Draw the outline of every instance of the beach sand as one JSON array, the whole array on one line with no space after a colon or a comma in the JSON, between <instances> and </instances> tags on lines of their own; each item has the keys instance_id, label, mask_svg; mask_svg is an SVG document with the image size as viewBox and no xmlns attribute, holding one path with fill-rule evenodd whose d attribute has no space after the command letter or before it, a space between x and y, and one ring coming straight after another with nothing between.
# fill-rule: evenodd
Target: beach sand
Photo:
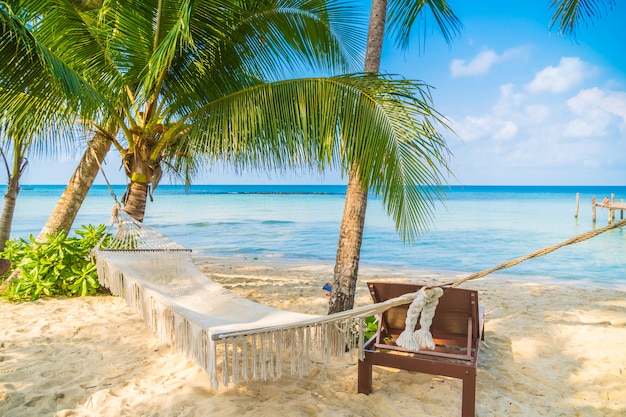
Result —
<instances>
[{"instance_id":1,"label":"beach sand","mask_svg":"<svg viewBox=\"0 0 626 417\"><path fill-rule=\"evenodd\" d=\"M254 382L212 390L206 372L158 340L120 298L107 295L72 299L49 299L15 305L0 300L0 416L256 416L460 416L461 384L458 380L375 367L372 395L358 395L356 358L346 363L312 364L310 376L300 379L288 376L276 381ZM574 285L538 280L529 281L500 276L491 276L462 285L479 291L479 303L486 308L485 336L479 360L476 398L477 416L626 416L626 291L621 288L599 288L581 284ZM228 288L255 301L288 310L324 315L328 300L321 286L331 278L331 265L249 259L196 258L205 273ZM426 283L458 276L420 271L403 271L361 266L357 305L370 303L365 281L392 278Z\"/></svg>"}]
</instances>

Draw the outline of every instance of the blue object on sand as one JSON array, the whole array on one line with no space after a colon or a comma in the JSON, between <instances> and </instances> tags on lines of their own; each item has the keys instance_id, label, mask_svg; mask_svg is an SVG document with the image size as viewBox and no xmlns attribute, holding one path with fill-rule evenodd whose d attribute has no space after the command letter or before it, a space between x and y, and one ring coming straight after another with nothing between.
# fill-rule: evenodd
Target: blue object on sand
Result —
<instances>
[{"instance_id":1,"label":"blue object on sand","mask_svg":"<svg viewBox=\"0 0 626 417\"><path fill-rule=\"evenodd\" d=\"M330 296L330 294L332 290L332 286L331 284L327 282L327 284L326 282L322 288L322 289L327 292L326 296Z\"/></svg>"}]
</instances>

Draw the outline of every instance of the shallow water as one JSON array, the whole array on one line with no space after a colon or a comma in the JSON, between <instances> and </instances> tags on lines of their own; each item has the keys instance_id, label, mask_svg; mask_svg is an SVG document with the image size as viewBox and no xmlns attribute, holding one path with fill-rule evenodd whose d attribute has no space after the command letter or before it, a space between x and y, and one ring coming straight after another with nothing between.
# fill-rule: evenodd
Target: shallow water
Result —
<instances>
[{"instance_id":1,"label":"shallow water","mask_svg":"<svg viewBox=\"0 0 626 417\"><path fill-rule=\"evenodd\" d=\"M470 273L488 268L562 241L594 228L591 218L591 196L603 197L615 193L617 200L626 197L626 187L501 187L471 186L467 187L453 187L447 191L445 205L437 204L432 224L414 245L405 245L395 232L393 223L387 216L379 198L370 197L361 259L364 263L420 269L462 271ZM192 186L187 192L183 186L163 185L156 190L154 203L148 203L145 222L167 236L200 254L221 256L276 257L307 259L317 261L334 262L343 207L345 186ZM623 229L616 229L587 241L563 248L543 257L527 261L500 273L574 280L588 280L600 283L626 283L626 239ZM25 186L19 196L12 232L12 237L26 237L31 233L36 235L45 223L64 186ZM113 201L106 186L94 186L81 210L74 225L108 223ZM607 225L607 210L598 211L597 228ZM576 192L580 194L579 218L574 218ZM123 194L124 186L117 186L113 188L118 198Z\"/></svg>"}]
</instances>

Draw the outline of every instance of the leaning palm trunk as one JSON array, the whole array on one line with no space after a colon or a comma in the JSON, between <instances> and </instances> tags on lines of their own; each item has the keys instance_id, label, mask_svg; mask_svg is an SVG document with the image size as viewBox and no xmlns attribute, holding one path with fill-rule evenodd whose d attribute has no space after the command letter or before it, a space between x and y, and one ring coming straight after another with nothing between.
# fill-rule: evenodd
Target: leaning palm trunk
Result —
<instances>
[{"instance_id":1,"label":"leaning palm trunk","mask_svg":"<svg viewBox=\"0 0 626 417\"><path fill-rule=\"evenodd\" d=\"M6 245L6 241L10 239L11 228L17 199L19 192L19 186L20 174L10 176L8 184L7 191L4 198L4 204L0 220L0 251L4 251Z\"/></svg>"},{"instance_id":2,"label":"leaning palm trunk","mask_svg":"<svg viewBox=\"0 0 626 417\"><path fill-rule=\"evenodd\" d=\"M45 241L48 235L63 231L68 234L81 206L98 173L99 167L110 148L111 142L106 136L100 133L96 133L93 139L89 141L87 148L84 153L80 162L49 218L40 233L37 239L39 241Z\"/></svg>"},{"instance_id":3,"label":"leaning palm trunk","mask_svg":"<svg viewBox=\"0 0 626 417\"><path fill-rule=\"evenodd\" d=\"M345 311L353 308L354 304L356 283L358 278L358 270L366 210L367 206L368 190L367 186L361 183L358 175L359 171L358 165L353 165L349 173L349 178L346 193L346 198L339 239L333 282L333 289L329 302L329 314ZM379 72L386 17L387 0L372 0L368 37L365 61L365 72Z\"/></svg>"}]
</instances>

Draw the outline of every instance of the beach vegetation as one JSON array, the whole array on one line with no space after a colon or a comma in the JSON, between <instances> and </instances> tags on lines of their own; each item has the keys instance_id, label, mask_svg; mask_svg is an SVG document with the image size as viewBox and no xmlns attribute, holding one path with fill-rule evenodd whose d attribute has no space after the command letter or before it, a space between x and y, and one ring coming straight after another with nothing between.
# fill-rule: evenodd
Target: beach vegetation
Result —
<instances>
[{"instance_id":1,"label":"beach vegetation","mask_svg":"<svg viewBox=\"0 0 626 417\"><path fill-rule=\"evenodd\" d=\"M6 247L0 256L11 261L13 268L8 274L10 276L8 284L3 288L2 296L10 301L20 302L46 297L62 296L69 297L95 295L99 288L96 267L90 255L91 250L101 241L110 238L106 233L106 226L83 225L80 229L75 230L75 236L67 236L64 231L48 236L45 242L38 242L32 234L28 239L21 238L8 241Z\"/></svg>"},{"instance_id":2,"label":"beach vegetation","mask_svg":"<svg viewBox=\"0 0 626 417\"><path fill-rule=\"evenodd\" d=\"M365 338L364 342L369 340L373 337L374 337L378 330L378 320L376 316L369 316L364 319L365 325L364 334Z\"/></svg>"}]
</instances>

